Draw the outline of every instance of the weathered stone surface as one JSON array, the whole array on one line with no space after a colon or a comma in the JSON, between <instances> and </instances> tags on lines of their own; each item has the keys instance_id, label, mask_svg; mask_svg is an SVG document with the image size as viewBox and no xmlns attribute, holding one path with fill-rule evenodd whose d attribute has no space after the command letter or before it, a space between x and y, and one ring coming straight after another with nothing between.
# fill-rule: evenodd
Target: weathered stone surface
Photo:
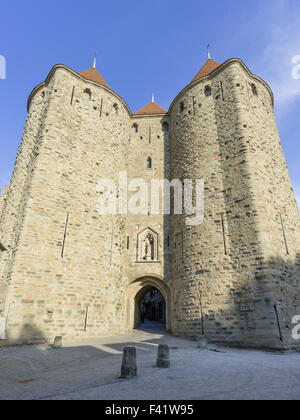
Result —
<instances>
[{"instance_id":1,"label":"weathered stone surface","mask_svg":"<svg viewBox=\"0 0 300 420\"><path fill-rule=\"evenodd\" d=\"M136 348L134 347L125 347L123 351L123 357L121 369L121 378L125 378L126 379L131 378L137 376L137 369L136 352Z\"/></svg>"},{"instance_id":2,"label":"weathered stone surface","mask_svg":"<svg viewBox=\"0 0 300 420\"><path fill-rule=\"evenodd\" d=\"M6 338L6 318L5 318L1 316L0 317L0 340L5 340Z\"/></svg>"},{"instance_id":3,"label":"weathered stone surface","mask_svg":"<svg viewBox=\"0 0 300 420\"><path fill-rule=\"evenodd\" d=\"M197 341L197 348L201 349L202 350L207 350L208 348L208 343L206 338L204 337L200 337Z\"/></svg>"},{"instance_id":4,"label":"weathered stone surface","mask_svg":"<svg viewBox=\"0 0 300 420\"><path fill-rule=\"evenodd\" d=\"M0 316L6 316L7 343L23 343L52 340L55 335L76 339L117 334L132 330L138 323L138 305L145 290L153 286L161 291L166 301L167 329L176 334L196 339L204 333L210 342L227 343L249 346L277 347L296 344L291 337L292 317L300 313L299 215L275 121L272 94L265 82L250 73L241 60L233 59L218 68L214 73L187 86L176 98L167 114L134 116L124 101L110 89L85 79L65 66L59 65L52 70L45 83L38 86L30 96L27 120L11 183L0 197ZM149 204L149 215L133 214L100 215L95 207L98 199L97 185L101 178L111 178L118 187L120 171L126 171L129 179L142 178L149 183L153 179L205 179L205 221L197 226L186 226L185 215L152 214ZM139 240L148 229L156 237L155 260L139 258L140 247ZM86 100L85 89L91 90L91 100ZM211 97L204 94L208 85L211 89ZM152 160L152 169L146 167L149 156Z\"/></svg>"},{"instance_id":5,"label":"weathered stone surface","mask_svg":"<svg viewBox=\"0 0 300 420\"><path fill-rule=\"evenodd\" d=\"M57 349L62 347L62 337L60 336L56 336L58 337L55 337L54 341L53 348L56 348Z\"/></svg>"},{"instance_id":6,"label":"weathered stone surface","mask_svg":"<svg viewBox=\"0 0 300 420\"><path fill-rule=\"evenodd\" d=\"M264 294L272 291L274 301L282 301L288 328L285 340L292 345L298 344L292 341L291 326L292 314L299 313L299 214L281 146L273 111L273 99L270 89L262 80L252 75L240 61L231 60L211 75L189 86L180 93L173 103L169 112L171 124L171 178L197 178L205 180L205 222L195 227L186 226L184 217L179 215L172 218L172 239L173 329L179 334L195 338L200 336L202 328L210 342L234 343L238 345L276 347L282 345L273 304L265 301ZM212 96L205 97L205 86L211 86ZM252 92L252 83L257 87L257 96ZM184 111L179 113L180 103L184 103ZM284 234L289 248L287 256ZM262 272L265 278L260 278Z\"/></svg>"},{"instance_id":7,"label":"weathered stone surface","mask_svg":"<svg viewBox=\"0 0 300 420\"><path fill-rule=\"evenodd\" d=\"M169 346L164 344L160 344L158 347L157 359L156 366L159 368L170 368L170 357L169 352L170 354L169 347Z\"/></svg>"}]
</instances>

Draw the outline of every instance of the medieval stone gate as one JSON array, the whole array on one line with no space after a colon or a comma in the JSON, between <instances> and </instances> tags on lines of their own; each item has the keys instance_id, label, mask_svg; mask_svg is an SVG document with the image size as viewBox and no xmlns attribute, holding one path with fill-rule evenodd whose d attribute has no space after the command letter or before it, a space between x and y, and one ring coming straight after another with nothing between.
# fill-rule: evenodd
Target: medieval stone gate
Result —
<instances>
[{"instance_id":1,"label":"medieval stone gate","mask_svg":"<svg viewBox=\"0 0 300 420\"><path fill-rule=\"evenodd\" d=\"M166 309L166 330L171 332L171 291L168 285L160 278L152 276L142 276L130 284L127 289L125 297L126 313L126 324L128 328L128 331L130 331L138 326L139 314L139 304L146 292L152 288L156 288L163 296L165 301Z\"/></svg>"}]
</instances>

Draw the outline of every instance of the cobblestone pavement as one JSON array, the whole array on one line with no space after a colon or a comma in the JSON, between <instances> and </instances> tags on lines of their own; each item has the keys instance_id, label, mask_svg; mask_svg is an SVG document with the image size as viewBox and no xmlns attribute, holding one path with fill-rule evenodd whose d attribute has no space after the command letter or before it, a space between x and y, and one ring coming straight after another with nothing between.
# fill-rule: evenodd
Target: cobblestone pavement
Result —
<instances>
[{"instance_id":1,"label":"cobblestone pavement","mask_svg":"<svg viewBox=\"0 0 300 420\"><path fill-rule=\"evenodd\" d=\"M199 350L196 343L170 336L157 329L152 331L139 330L129 335L109 338L104 338L76 343L64 343L63 349L54 349L46 345L4 348L0 348L0 400L15 399L21 400L36 399L107 399L111 400L144 399L227 399L300 399L300 353L271 353L251 350L229 349L218 349L223 352L208 350ZM123 346L130 344L137 345L138 377L130 380L119 380ZM157 347L162 342L170 345L171 369L159 369L153 367L156 359Z\"/></svg>"}]
</instances>

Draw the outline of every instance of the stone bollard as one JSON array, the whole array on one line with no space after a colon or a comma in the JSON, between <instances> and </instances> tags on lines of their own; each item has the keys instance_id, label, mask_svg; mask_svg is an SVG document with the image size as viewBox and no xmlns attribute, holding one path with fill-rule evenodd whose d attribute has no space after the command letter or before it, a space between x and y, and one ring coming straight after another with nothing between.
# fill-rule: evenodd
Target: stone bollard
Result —
<instances>
[{"instance_id":1,"label":"stone bollard","mask_svg":"<svg viewBox=\"0 0 300 420\"><path fill-rule=\"evenodd\" d=\"M62 346L62 337L60 336L56 336L58 337L55 337L54 341L53 348L61 348Z\"/></svg>"},{"instance_id":2,"label":"stone bollard","mask_svg":"<svg viewBox=\"0 0 300 420\"><path fill-rule=\"evenodd\" d=\"M158 350L157 358L157 362L156 366L160 368L170 368L169 348L169 346L167 345L159 345Z\"/></svg>"},{"instance_id":3,"label":"stone bollard","mask_svg":"<svg viewBox=\"0 0 300 420\"><path fill-rule=\"evenodd\" d=\"M197 342L197 348L203 350L207 350L208 348L208 344L207 339L203 336L199 338Z\"/></svg>"},{"instance_id":4,"label":"stone bollard","mask_svg":"<svg viewBox=\"0 0 300 420\"><path fill-rule=\"evenodd\" d=\"M136 348L134 347L125 347L123 353L123 358L121 370L121 378L125 378L126 379L131 378L137 376L137 371L136 352Z\"/></svg>"}]
</instances>

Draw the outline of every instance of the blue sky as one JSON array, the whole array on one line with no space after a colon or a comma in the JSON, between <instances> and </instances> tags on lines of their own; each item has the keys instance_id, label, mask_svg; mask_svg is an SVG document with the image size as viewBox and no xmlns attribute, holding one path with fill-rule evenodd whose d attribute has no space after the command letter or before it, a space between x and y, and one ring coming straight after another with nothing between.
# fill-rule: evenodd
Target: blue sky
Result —
<instances>
[{"instance_id":1,"label":"blue sky","mask_svg":"<svg viewBox=\"0 0 300 420\"><path fill-rule=\"evenodd\" d=\"M33 0L21 1L12 0L1 4L0 55L5 57L7 65L7 79L0 82L0 188L9 183L26 116L26 104L28 96L34 86L43 81L54 64L63 63L77 71L82 71L92 66L94 50L98 55L98 68L107 82L129 105L133 112L150 102L152 92L156 92L156 101L167 110L178 91L188 84L206 60L206 45L210 42L213 59L222 62L232 57L240 57L252 71L266 80L274 92L276 104L275 109L278 125L294 188L299 204L300 197L299 135L300 131L299 107L300 103L300 79L295 80L292 76L292 58L300 54L300 0L217 0L210 2L199 0L118 0L112 1L90 0L86 3L75 0L53 0L49 2Z\"/></svg>"}]
</instances>

